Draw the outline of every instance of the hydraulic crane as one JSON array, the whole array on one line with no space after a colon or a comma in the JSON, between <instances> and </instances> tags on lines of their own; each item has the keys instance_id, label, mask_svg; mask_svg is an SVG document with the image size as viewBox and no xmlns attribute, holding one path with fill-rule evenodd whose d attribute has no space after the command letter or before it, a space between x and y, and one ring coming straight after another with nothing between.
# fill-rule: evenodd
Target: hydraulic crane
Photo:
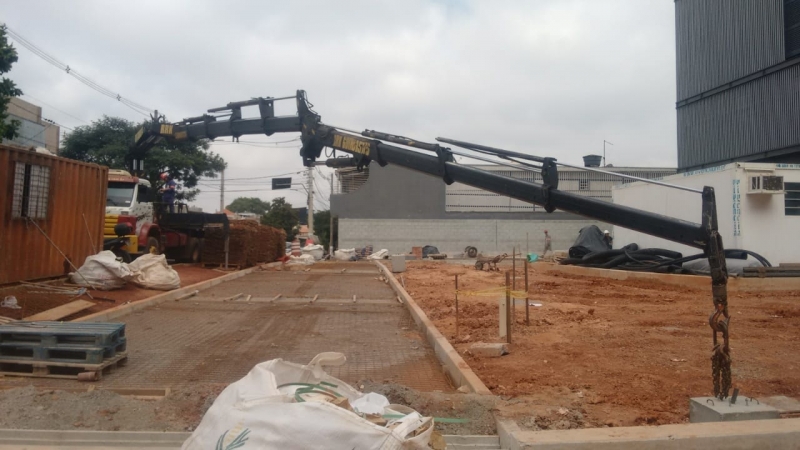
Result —
<instances>
[{"instance_id":1,"label":"hydraulic crane","mask_svg":"<svg viewBox=\"0 0 800 450\"><path fill-rule=\"evenodd\" d=\"M537 183L509 177L457 163L454 156L462 154L448 147L372 130L356 131L324 124L307 99L305 91L299 90L295 96L278 98L262 97L229 104L223 107L210 109L207 113L224 113L227 118L222 120L212 114L206 114L170 124L156 117L139 130L130 153L132 168L140 171L146 152L161 140L210 139L230 136L235 140L244 135L300 132L301 144L300 154L304 166L312 167L326 147L346 153L351 157L327 159L326 164L330 167L354 166L360 169L374 162L382 166L392 164L441 178L447 184L457 182L544 207L548 213L558 209L701 249L709 260L714 310L708 319L713 337L712 372L714 395L722 400L728 396L731 386L731 362L729 340L730 318L727 301L727 271L723 245L718 229L716 201L713 187L704 187L702 191L678 186L669 187L693 191L703 197L699 224L558 190L558 165L566 165L551 157L541 157L444 138L436 138L441 142L505 160L511 166L541 171L543 183ZM274 116L275 101L295 99L298 114L289 116ZM242 118L242 107L258 106L259 117Z\"/></svg>"}]
</instances>

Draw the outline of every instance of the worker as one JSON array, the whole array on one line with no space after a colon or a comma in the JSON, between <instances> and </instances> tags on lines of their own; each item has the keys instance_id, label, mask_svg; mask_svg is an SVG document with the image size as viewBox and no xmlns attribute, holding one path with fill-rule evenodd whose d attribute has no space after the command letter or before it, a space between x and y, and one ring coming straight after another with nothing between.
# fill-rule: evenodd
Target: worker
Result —
<instances>
[{"instance_id":1,"label":"worker","mask_svg":"<svg viewBox=\"0 0 800 450\"><path fill-rule=\"evenodd\" d=\"M174 206L176 194L177 183L165 172L160 175L160 177L164 184L160 191L162 194L162 200L168 207L170 213L174 213Z\"/></svg>"},{"instance_id":2,"label":"worker","mask_svg":"<svg viewBox=\"0 0 800 450\"><path fill-rule=\"evenodd\" d=\"M549 234L548 235L548 230L544 230L545 238L544 250L542 256L544 256L548 251L552 251L551 244L551 238Z\"/></svg>"},{"instance_id":3,"label":"worker","mask_svg":"<svg viewBox=\"0 0 800 450\"><path fill-rule=\"evenodd\" d=\"M613 238L608 230L604 230L603 235L603 239L609 249L613 249Z\"/></svg>"}]
</instances>

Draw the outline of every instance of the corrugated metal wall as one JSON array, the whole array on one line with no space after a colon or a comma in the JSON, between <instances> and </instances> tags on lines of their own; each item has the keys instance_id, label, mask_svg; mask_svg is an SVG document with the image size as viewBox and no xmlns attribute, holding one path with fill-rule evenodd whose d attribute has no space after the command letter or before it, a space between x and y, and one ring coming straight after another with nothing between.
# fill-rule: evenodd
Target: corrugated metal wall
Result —
<instances>
[{"instance_id":1,"label":"corrugated metal wall","mask_svg":"<svg viewBox=\"0 0 800 450\"><path fill-rule=\"evenodd\" d=\"M15 217L21 209L19 195L22 182L15 176L18 165L29 165L49 168L34 173L49 173L49 180L43 180L40 184L46 192L46 207L36 209L36 215L45 212L45 218L34 220L60 249L79 267L87 256L93 253L92 243L98 250L102 250L102 236L107 184L107 169L108 168L0 145L0 284L64 274L64 259L33 224L26 218ZM84 215L88 224L88 231L83 219ZM34 211L32 205L29 210Z\"/></svg>"},{"instance_id":2,"label":"corrugated metal wall","mask_svg":"<svg viewBox=\"0 0 800 450\"><path fill-rule=\"evenodd\" d=\"M778 72L677 109L678 139L678 168L690 168L726 160L756 155L768 151L800 145L800 69L800 65L795 65Z\"/></svg>"},{"instance_id":3,"label":"corrugated metal wall","mask_svg":"<svg viewBox=\"0 0 800 450\"><path fill-rule=\"evenodd\" d=\"M784 0L676 0L676 31L677 99L682 100L781 62L785 60L783 6Z\"/></svg>"}]
</instances>

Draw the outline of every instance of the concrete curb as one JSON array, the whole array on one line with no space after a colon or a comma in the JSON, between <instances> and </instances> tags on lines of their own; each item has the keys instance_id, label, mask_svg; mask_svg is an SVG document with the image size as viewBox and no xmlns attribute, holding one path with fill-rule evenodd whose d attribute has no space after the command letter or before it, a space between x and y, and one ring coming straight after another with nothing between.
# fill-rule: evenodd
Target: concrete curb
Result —
<instances>
[{"instance_id":1,"label":"concrete curb","mask_svg":"<svg viewBox=\"0 0 800 450\"><path fill-rule=\"evenodd\" d=\"M443 364L446 372L453 382L459 387L465 386L472 392L483 395L493 395L490 391L477 376L449 342L439 331L391 272L388 268L376 260L375 263L388 280L391 286L407 307L417 326L421 328L430 344L434 349L436 355Z\"/></svg>"},{"instance_id":2,"label":"concrete curb","mask_svg":"<svg viewBox=\"0 0 800 450\"><path fill-rule=\"evenodd\" d=\"M0 429L0 449L66 449L89 448L112 448L117 450L138 449L144 448L153 450L160 449L168 450L179 449L183 443L191 434L186 432L152 432L100 431L54 430L30 430Z\"/></svg>"},{"instance_id":3,"label":"concrete curb","mask_svg":"<svg viewBox=\"0 0 800 450\"><path fill-rule=\"evenodd\" d=\"M148 298L105 310L73 320L73 322L95 322L106 321L120 317L142 309L175 299L192 292L196 290L201 291L225 282L239 278L249 274L260 268L262 266L257 266L238 271L171 291L156 295Z\"/></svg>"},{"instance_id":4,"label":"concrete curb","mask_svg":"<svg viewBox=\"0 0 800 450\"><path fill-rule=\"evenodd\" d=\"M544 270L546 271L619 280L643 280L660 282L665 284L706 288L710 288L711 282L709 277L689 275L666 274L594 268L569 265L552 265ZM800 290L800 278L729 278L728 285L731 290L746 291L785 290Z\"/></svg>"},{"instance_id":5,"label":"concrete curb","mask_svg":"<svg viewBox=\"0 0 800 450\"><path fill-rule=\"evenodd\" d=\"M511 421L498 421L498 430L502 449L519 450L526 449L549 450L607 450L627 448L641 450L698 450L721 449L729 450L762 449L800 449L800 419L776 419L766 420L666 425L658 426L624 427L579 429L574 430L522 431Z\"/></svg>"}]
</instances>

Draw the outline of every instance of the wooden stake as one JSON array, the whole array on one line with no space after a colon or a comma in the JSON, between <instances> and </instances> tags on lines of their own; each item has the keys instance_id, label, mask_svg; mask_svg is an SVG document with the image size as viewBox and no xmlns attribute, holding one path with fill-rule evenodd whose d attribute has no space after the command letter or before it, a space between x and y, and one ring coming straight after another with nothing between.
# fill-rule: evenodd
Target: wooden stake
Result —
<instances>
[{"instance_id":1,"label":"wooden stake","mask_svg":"<svg viewBox=\"0 0 800 450\"><path fill-rule=\"evenodd\" d=\"M525 290L526 294L525 299L525 309L526 325L528 326L530 325L529 310L529 304L528 291L529 287L528 278L528 269L529 263L526 255L524 264L525 274Z\"/></svg>"},{"instance_id":2,"label":"wooden stake","mask_svg":"<svg viewBox=\"0 0 800 450\"><path fill-rule=\"evenodd\" d=\"M512 330L511 307L510 289L511 285L510 280L510 274L507 270L505 275L506 297L506 326L507 328L506 333L507 343L512 343L512 338L511 334Z\"/></svg>"},{"instance_id":3,"label":"wooden stake","mask_svg":"<svg viewBox=\"0 0 800 450\"><path fill-rule=\"evenodd\" d=\"M456 338L458 338L459 334L459 314L458 291L458 274L456 274L455 277L455 309L456 331Z\"/></svg>"}]
</instances>

